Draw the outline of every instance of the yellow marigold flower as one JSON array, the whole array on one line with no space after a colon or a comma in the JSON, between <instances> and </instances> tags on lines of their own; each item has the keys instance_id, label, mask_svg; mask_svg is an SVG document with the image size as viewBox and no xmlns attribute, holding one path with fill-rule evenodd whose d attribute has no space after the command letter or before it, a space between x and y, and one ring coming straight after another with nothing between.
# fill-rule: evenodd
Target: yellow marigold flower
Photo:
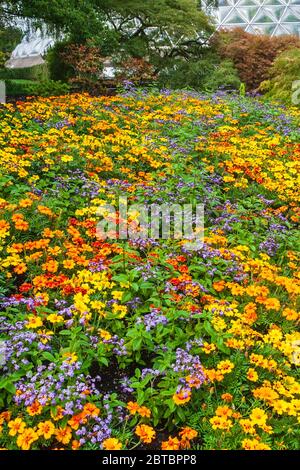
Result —
<instances>
[{"instance_id":1,"label":"yellow marigold flower","mask_svg":"<svg viewBox=\"0 0 300 470\"><path fill-rule=\"evenodd\" d=\"M101 329L100 332L100 337L105 340L109 340L112 336L108 331Z\"/></svg>"},{"instance_id":2,"label":"yellow marigold flower","mask_svg":"<svg viewBox=\"0 0 300 470\"><path fill-rule=\"evenodd\" d=\"M179 392L174 394L173 397L173 401L178 405L182 405L190 401L191 397L191 391L189 390L182 390Z\"/></svg>"},{"instance_id":3,"label":"yellow marigold flower","mask_svg":"<svg viewBox=\"0 0 300 470\"><path fill-rule=\"evenodd\" d=\"M264 410L263 410L260 408L255 408L251 411L250 416L250 418L252 422L255 426L256 423L258 426L264 426L266 423L267 419L267 415Z\"/></svg>"},{"instance_id":4,"label":"yellow marigold flower","mask_svg":"<svg viewBox=\"0 0 300 470\"><path fill-rule=\"evenodd\" d=\"M246 450L256 450L259 443L260 442L256 439L251 439L247 438L242 441L242 448Z\"/></svg>"},{"instance_id":5,"label":"yellow marigold flower","mask_svg":"<svg viewBox=\"0 0 300 470\"><path fill-rule=\"evenodd\" d=\"M255 369L251 368L249 368L247 374L248 381L249 380L253 382L256 382L258 379L258 375Z\"/></svg>"},{"instance_id":6,"label":"yellow marigold flower","mask_svg":"<svg viewBox=\"0 0 300 470\"><path fill-rule=\"evenodd\" d=\"M229 373L233 370L234 366L234 364L229 360L223 360L225 361L220 361L218 365L217 364L217 369L223 374Z\"/></svg>"},{"instance_id":7,"label":"yellow marigold flower","mask_svg":"<svg viewBox=\"0 0 300 470\"><path fill-rule=\"evenodd\" d=\"M17 446L23 450L29 450L31 446L38 438L39 437L37 433L31 428L26 428L23 432L23 433L18 435L17 442Z\"/></svg>"},{"instance_id":8,"label":"yellow marigold flower","mask_svg":"<svg viewBox=\"0 0 300 470\"><path fill-rule=\"evenodd\" d=\"M112 291L112 295L113 299L117 300L121 300L123 296L123 291Z\"/></svg>"},{"instance_id":9,"label":"yellow marigold flower","mask_svg":"<svg viewBox=\"0 0 300 470\"><path fill-rule=\"evenodd\" d=\"M215 351L216 350L216 346L213 344L212 343L210 344L206 342L204 342L202 348L202 349L206 354L210 354L210 353Z\"/></svg>"},{"instance_id":10,"label":"yellow marigold flower","mask_svg":"<svg viewBox=\"0 0 300 470\"><path fill-rule=\"evenodd\" d=\"M122 444L118 439L114 438L107 438L109 439L105 439L102 444L103 445L103 449L108 450L121 450L122 448Z\"/></svg>"},{"instance_id":11,"label":"yellow marigold flower","mask_svg":"<svg viewBox=\"0 0 300 470\"><path fill-rule=\"evenodd\" d=\"M40 422L38 425L38 430L37 432L39 436L43 436L46 440L51 438L55 431L55 427L53 423L50 421L46 421L44 422Z\"/></svg>"},{"instance_id":12,"label":"yellow marigold flower","mask_svg":"<svg viewBox=\"0 0 300 470\"><path fill-rule=\"evenodd\" d=\"M232 422L231 420L226 418L227 417L214 416L209 420L214 430L220 429L225 430L229 430L232 426Z\"/></svg>"},{"instance_id":13,"label":"yellow marigold flower","mask_svg":"<svg viewBox=\"0 0 300 470\"><path fill-rule=\"evenodd\" d=\"M239 423L243 430L246 434L252 434L252 435L256 434L256 431L252 422L250 419L240 419Z\"/></svg>"},{"instance_id":14,"label":"yellow marigold flower","mask_svg":"<svg viewBox=\"0 0 300 470\"><path fill-rule=\"evenodd\" d=\"M54 324L57 323L62 323L64 321L64 317L61 315L59 315L55 313L51 314L50 313L47 317L47 320L52 323Z\"/></svg>"},{"instance_id":15,"label":"yellow marigold flower","mask_svg":"<svg viewBox=\"0 0 300 470\"><path fill-rule=\"evenodd\" d=\"M280 308L280 303L278 299L276 298L267 298L264 302L264 304L267 310L273 310L278 311Z\"/></svg>"},{"instance_id":16,"label":"yellow marigold flower","mask_svg":"<svg viewBox=\"0 0 300 470\"><path fill-rule=\"evenodd\" d=\"M20 418L16 418L15 420L11 421L8 422L8 427L10 428L9 435L12 436L16 436L14 435L23 433L26 426L26 423Z\"/></svg>"},{"instance_id":17,"label":"yellow marigold flower","mask_svg":"<svg viewBox=\"0 0 300 470\"><path fill-rule=\"evenodd\" d=\"M64 268L69 269L73 269L75 265L75 262L71 259L67 259L63 261L63 264Z\"/></svg>"},{"instance_id":18,"label":"yellow marigold flower","mask_svg":"<svg viewBox=\"0 0 300 470\"><path fill-rule=\"evenodd\" d=\"M41 319L41 318L33 315L29 316L26 326L27 329L32 328L38 328L42 326L43 324L43 323Z\"/></svg>"},{"instance_id":19,"label":"yellow marigold flower","mask_svg":"<svg viewBox=\"0 0 300 470\"><path fill-rule=\"evenodd\" d=\"M135 431L135 434L139 437L142 442L147 443L151 443L154 438L155 438L156 434L155 430L150 426L143 424L142 425L138 425Z\"/></svg>"}]
</instances>

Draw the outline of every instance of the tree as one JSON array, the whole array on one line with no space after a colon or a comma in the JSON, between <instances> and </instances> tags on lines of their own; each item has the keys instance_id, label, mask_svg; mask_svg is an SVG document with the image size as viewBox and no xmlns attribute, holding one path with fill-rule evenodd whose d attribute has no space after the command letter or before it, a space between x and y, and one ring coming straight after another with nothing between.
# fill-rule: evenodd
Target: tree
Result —
<instances>
[{"instance_id":1,"label":"tree","mask_svg":"<svg viewBox=\"0 0 300 470\"><path fill-rule=\"evenodd\" d=\"M266 35L256 35L248 33L239 28L229 31L222 31L214 35L213 41L216 45L218 51L223 58L232 60L238 71L240 79L246 84L247 90L252 91L257 89L262 81L266 80L273 63L277 56L284 51L296 47L300 47L300 41L297 36L289 35L273 37Z\"/></svg>"},{"instance_id":2,"label":"tree","mask_svg":"<svg viewBox=\"0 0 300 470\"><path fill-rule=\"evenodd\" d=\"M270 70L269 75L270 79L263 82L260 87L260 91L264 92L266 98L278 101L288 105L295 104L299 105L300 101L299 97L300 95L300 78L299 74L300 68L300 48L296 48L285 51L278 56Z\"/></svg>"},{"instance_id":3,"label":"tree","mask_svg":"<svg viewBox=\"0 0 300 470\"><path fill-rule=\"evenodd\" d=\"M199 0L59 0L8 0L0 3L2 10L7 17L15 16L33 19L37 25L44 22L50 30L65 33L73 43L84 43L91 38L96 45L99 45L105 54L111 53L117 49L127 50L130 54L142 57L145 53L151 55L154 51L158 51L160 55L168 54L179 55L187 55L190 48L197 47L213 33L213 26L208 16L202 11Z\"/></svg>"}]
</instances>

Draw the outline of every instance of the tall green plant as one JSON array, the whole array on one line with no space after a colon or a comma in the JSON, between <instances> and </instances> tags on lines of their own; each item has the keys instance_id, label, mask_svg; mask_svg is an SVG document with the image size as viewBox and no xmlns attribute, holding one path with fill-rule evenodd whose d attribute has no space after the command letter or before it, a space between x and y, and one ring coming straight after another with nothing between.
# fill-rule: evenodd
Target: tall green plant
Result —
<instances>
[{"instance_id":1,"label":"tall green plant","mask_svg":"<svg viewBox=\"0 0 300 470\"><path fill-rule=\"evenodd\" d=\"M270 71L270 79L263 82L260 88L261 91L265 93L265 97L269 99L273 99L289 105L292 104L296 104L297 99L293 99L297 93L296 87L292 85L300 79L300 48L296 48L284 52L276 59Z\"/></svg>"}]
</instances>

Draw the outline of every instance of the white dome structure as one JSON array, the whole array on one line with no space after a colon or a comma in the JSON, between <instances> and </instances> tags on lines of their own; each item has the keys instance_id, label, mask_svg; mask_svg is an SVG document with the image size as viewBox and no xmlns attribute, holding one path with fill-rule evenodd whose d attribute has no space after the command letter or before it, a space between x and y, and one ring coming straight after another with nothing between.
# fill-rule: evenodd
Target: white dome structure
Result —
<instances>
[{"instance_id":1,"label":"white dome structure","mask_svg":"<svg viewBox=\"0 0 300 470\"><path fill-rule=\"evenodd\" d=\"M50 37L39 29L25 35L22 41L14 50L11 55L10 59L5 64L7 68L19 68L30 67L44 63L43 55L47 52L48 49L54 45L55 41L54 39Z\"/></svg>"}]
</instances>

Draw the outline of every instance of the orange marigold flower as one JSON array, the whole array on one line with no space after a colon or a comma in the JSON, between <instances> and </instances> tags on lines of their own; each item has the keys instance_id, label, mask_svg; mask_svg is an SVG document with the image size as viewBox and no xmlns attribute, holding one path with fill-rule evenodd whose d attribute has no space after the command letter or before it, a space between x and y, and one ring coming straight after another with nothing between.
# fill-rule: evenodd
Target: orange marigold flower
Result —
<instances>
[{"instance_id":1,"label":"orange marigold flower","mask_svg":"<svg viewBox=\"0 0 300 470\"><path fill-rule=\"evenodd\" d=\"M173 438L170 436L167 441L163 441L161 446L162 450L179 450L180 448L180 444L181 444L177 437Z\"/></svg>"},{"instance_id":2,"label":"orange marigold flower","mask_svg":"<svg viewBox=\"0 0 300 470\"><path fill-rule=\"evenodd\" d=\"M57 421L63 418L64 414L63 415L64 410L61 406L57 406L55 411L50 411L51 416L54 421Z\"/></svg>"},{"instance_id":3,"label":"orange marigold flower","mask_svg":"<svg viewBox=\"0 0 300 470\"><path fill-rule=\"evenodd\" d=\"M189 427L184 427L179 433L179 434L183 439L187 439L191 440L197 437L198 436L198 432L195 430Z\"/></svg>"},{"instance_id":4,"label":"orange marigold flower","mask_svg":"<svg viewBox=\"0 0 300 470\"><path fill-rule=\"evenodd\" d=\"M42 264L42 269L45 271L49 271L47 272L53 273L57 272L58 268L58 262L55 260L50 260L45 263Z\"/></svg>"},{"instance_id":5,"label":"orange marigold flower","mask_svg":"<svg viewBox=\"0 0 300 470\"><path fill-rule=\"evenodd\" d=\"M103 445L103 449L108 450L121 450L122 448L122 444L118 439L114 438L107 438L109 439L105 439L102 444Z\"/></svg>"},{"instance_id":6,"label":"orange marigold flower","mask_svg":"<svg viewBox=\"0 0 300 470\"><path fill-rule=\"evenodd\" d=\"M299 316L299 314L294 310L289 308L285 308L282 313L282 317L283 315L287 320L292 321L297 320Z\"/></svg>"},{"instance_id":7,"label":"orange marigold flower","mask_svg":"<svg viewBox=\"0 0 300 470\"><path fill-rule=\"evenodd\" d=\"M63 266L67 269L73 269L75 265L74 261L70 259L67 259L63 261Z\"/></svg>"},{"instance_id":8,"label":"orange marigold flower","mask_svg":"<svg viewBox=\"0 0 300 470\"><path fill-rule=\"evenodd\" d=\"M225 393L221 395L222 400L226 401L227 402L231 402L233 400L233 396L229 393Z\"/></svg>"},{"instance_id":9,"label":"orange marigold flower","mask_svg":"<svg viewBox=\"0 0 300 470\"><path fill-rule=\"evenodd\" d=\"M226 284L224 280L221 280L213 283L213 287L217 292L221 292L224 289Z\"/></svg>"},{"instance_id":10,"label":"orange marigold flower","mask_svg":"<svg viewBox=\"0 0 300 470\"><path fill-rule=\"evenodd\" d=\"M22 274L27 271L27 267L25 263L21 262L19 263L18 264L18 265L14 267L14 272L17 274Z\"/></svg>"},{"instance_id":11,"label":"orange marigold flower","mask_svg":"<svg viewBox=\"0 0 300 470\"><path fill-rule=\"evenodd\" d=\"M150 418L151 414L151 410L145 406L141 406L143 407L139 407L138 412L142 418L143 417Z\"/></svg>"},{"instance_id":12,"label":"orange marigold flower","mask_svg":"<svg viewBox=\"0 0 300 470\"><path fill-rule=\"evenodd\" d=\"M73 440L72 443L72 450L78 450L78 449L80 446L80 442L77 440Z\"/></svg>"},{"instance_id":13,"label":"orange marigold flower","mask_svg":"<svg viewBox=\"0 0 300 470\"><path fill-rule=\"evenodd\" d=\"M63 444L67 445L70 441L72 437L72 431L70 427L68 426L64 427L66 428L59 428L55 430L55 435L57 440Z\"/></svg>"},{"instance_id":14,"label":"orange marigold flower","mask_svg":"<svg viewBox=\"0 0 300 470\"><path fill-rule=\"evenodd\" d=\"M233 411L232 410L232 409L225 405L226 406L218 406L215 413L217 415L215 416L226 417L226 418L232 416Z\"/></svg>"},{"instance_id":15,"label":"orange marigold flower","mask_svg":"<svg viewBox=\"0 0 300 470\"><path fill-rule=\"evenodd\" d=\"M32 405L28 406L27 406L26 410L30 416L33 416L41 414L43 408L41 404L36 400Z\"/></svg>"},{"instance_id":16,"label":"orange marigold flower","mask_svg":"<svg viewBox=\"0 0 300 470\"><path fill-rule=\"evenodd\" d=\"M129 410L130 414L135 415L138 411L140 407L139 406L137 402L128 401L126 409L127 408Z\"/></svg>"},{"instance_id":17,"label":"orange marigold flower","mask_svg":"<svg viewBox=\"0 0 300 470\"><path fill-rule=\"evenodd\" d=\"M91 403L86 403L88 404L85 404L83 409L82 414L86 416L90 416L94 417L99 415L100 414L100 410L95 404Z\"/></svg>"},{"instance_id":18,"label":"orange marigold flower","mask_svg":"<svg viewBox=\"0 0 300 470\"><path fill-rule=\"evenodd\" d=\"M155 430L150 426L143 424L142 425L138 425L135 431L135 434L140 438L142 442L147 443L151 443L154 438L155 438L156 434Z\"/></svg>"}]
</instances>

